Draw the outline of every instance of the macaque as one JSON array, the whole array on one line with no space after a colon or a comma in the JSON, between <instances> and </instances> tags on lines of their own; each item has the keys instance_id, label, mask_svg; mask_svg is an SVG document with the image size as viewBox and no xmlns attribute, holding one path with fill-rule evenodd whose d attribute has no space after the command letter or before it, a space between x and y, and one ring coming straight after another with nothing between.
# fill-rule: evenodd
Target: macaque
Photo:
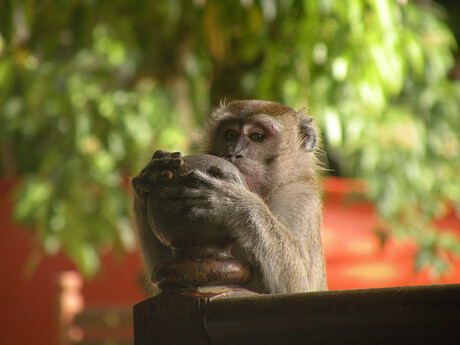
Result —
<instances>
[{"instance_id":1,"label":"macaque","mask_svg":"<svg viewBox=\"0 0 460 345\"><path fill-rule=\"evenodd\" d=\"M206 133L203 143L203 152L224 158L234 164L243 175L248 187L241 184L224 182L212 174L199 171L193 172L190 176L197 182L163 196L168 205L187 212L190 217L204 218L212 222L225 225L236 241L232 248L232 255L251 263L254 273L254 279L247 288L260 293L288 293L327 290L320 230L322 213L321 194L317 173L319 169L315 154L317 143L316 129L311 118L284 105L272 102L251 100L247 101L237 101L222 105L212 113L206 127ZM146 196L158 181L168 181L183 163L180 153L157 151L142 172L131 181L135 191L134 208L146 272L151 276L156 266L171 256L170 250L157 240L149 227L146 214Z\"/></svg>"}]
</instances>

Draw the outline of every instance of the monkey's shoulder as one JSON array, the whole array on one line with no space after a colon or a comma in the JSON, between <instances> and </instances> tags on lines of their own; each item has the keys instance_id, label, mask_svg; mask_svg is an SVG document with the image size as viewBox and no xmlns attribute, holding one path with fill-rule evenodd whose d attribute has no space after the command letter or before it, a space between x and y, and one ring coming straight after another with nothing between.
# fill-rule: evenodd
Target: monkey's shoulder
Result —
<instances>
[{"instance_id":1,"label":"monkey's shoulder","mask_svg":"<svg viewBox=\"0 0 460 345\"><path fill-rule=\"evenodd\" d=\"M305 217L305 214L311 214L321 212L321 194L315 188L300 182L296 182L284 185L277 189L266 199L266 203L273 215L274 215L281 221L287 223L297 223L301 219Z\"/></svg>"}]
</instances>

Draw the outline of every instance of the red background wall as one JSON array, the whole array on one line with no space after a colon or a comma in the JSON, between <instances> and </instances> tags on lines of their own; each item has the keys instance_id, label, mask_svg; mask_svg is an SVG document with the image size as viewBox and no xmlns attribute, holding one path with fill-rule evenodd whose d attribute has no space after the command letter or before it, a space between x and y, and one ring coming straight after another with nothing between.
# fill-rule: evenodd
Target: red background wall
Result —
<instances>
[{"instance_id":1,"label":"red background wall","mask_svg":"<svg viewBox=\"0 0 460 345\"><path fill-rule=\"evenodd\" d=\"M333 178L329 178L323 182L326 193L322 227L323 243L327 265L328 283L329 288L333 290L431 284L460 283L460 258L451 258L452 268L446 272L442 277L435 279L427 269L414 273L414 259L417 249L413 242L389 239L383 248L375 232L378 223L373 206L369 202L353 200L351 203L345 192L353 191L358 194L363 191L363 185L358 181ZM460 220L452 211L448 216L436 222L443 231L453 231L455 235L460 237Z\"/></svg>"},{"instance_id":2,"label":"red background wall","mask_svg":"<svg viewBox=\"0 0 460 345\"><path fill-rule=\"evenodd\" d=\"M342 289L410 285L433 283L427 271L415 273L412 266L415 248L410 242L402 243L390 241L382 250L373 231L377 223L373 208L369 203L361 202L348 205L344 196L344 192L354 188L357 192L362 188L358 183L334 179L330 179L325 182L326 193L323 226L323 239L327 265L328 283L330 289ZM0 180L0 187L0 325L0 344L19 345L25 344L42 345L55 344L57 331L56 324L57 276L59 272L75 269L74 265L61 254L54 257L45 257L30 277L25 274L24 266L31 252L31 246L24 229L12 223L11 218L12 206L8 194L13 185L12 181ZM140 289L141 261L139 253L132 253L117 261L107 254L103 259L103 268L98 277L84 284L83 292L86 305L105 304L134 304L146 298ZM434 283L460 283L460 261L456 260L452 270ZM460 220L453 214L439 222L443 226L453 228L460 232Z\"/></svg>"}]
</instances>

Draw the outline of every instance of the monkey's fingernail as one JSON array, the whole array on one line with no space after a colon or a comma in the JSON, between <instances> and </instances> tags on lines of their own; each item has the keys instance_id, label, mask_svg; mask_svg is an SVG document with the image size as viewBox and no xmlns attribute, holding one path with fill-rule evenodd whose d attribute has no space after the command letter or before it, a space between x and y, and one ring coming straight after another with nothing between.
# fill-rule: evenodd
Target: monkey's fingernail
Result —
<instances>
[{"instance_id":1,"label":"monkey's fingernail","mask_svg":"<svg viewBox=\"0 0 460 345\"><path fill-rule=\"evenodd\" d=\"M171 157L176 158L180 158L182 157L182 153L180 152L173 152L172 154L171 152Z\"/></svg>"},{"instance_id":2,"label":"monkey's fingernail","mask_svg":"<svg viewBox=\"0 0 460 345\"><path fill-rule=\"evenodd\" d=\"M156 159L161 158L165 156L166 152L162 150L156 150L152 156L152 159Z\"/></svg>"},{"instance_id":3,"label":"monkey's fingernail","mask_svg":"<svg viewBox=\"0 0 460 345\"><path fill-rule=\"evenodd\" d=\"M187 183L194 182L196 182L195 179L196 174L193 170L179 175L181 179Z\"/></svg>"}]
</instances>

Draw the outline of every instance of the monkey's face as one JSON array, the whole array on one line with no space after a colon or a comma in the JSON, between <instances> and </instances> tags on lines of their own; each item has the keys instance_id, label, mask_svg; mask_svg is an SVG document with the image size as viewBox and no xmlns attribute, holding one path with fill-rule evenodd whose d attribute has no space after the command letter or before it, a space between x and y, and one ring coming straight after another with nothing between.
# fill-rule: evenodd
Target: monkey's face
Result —
<instances>
[{"instance_id":1,"label":"monkey's face","mask_svg":"<svg viewBox=\"0 0 460 345\"><path fill-rule=\"evenodd\" d=\"M205 142L206 152L227 159L238 168L245 178L250 190L264 197L282 181L286 182L295 179L308 173L314 165L314 157L313 152L316 145L316 135L311 118L304 116L302 112L297 112L290 108L278 103L263 101L236 101L226 105L223 105L213 113L208 124L208 132Z\"/></svg>"},{"instance_id":2,"label":"monkey's face","mask_svg":"<svg viewBox=\"0 0 460 345\"><path fill-rule=\"evenodd\" d=\"M266 190L271 187L271 182L273 179L271 172L275 170L271 168L276 162L281 152L281 142L279 125L275 121L261 115L245 119L232 119L222 120L217 127L212 140L213 145L210 149L210 153L226 159L233 163L240 171L243 175L251 191L263 196Z\"/></svg>"}]
</instances>

